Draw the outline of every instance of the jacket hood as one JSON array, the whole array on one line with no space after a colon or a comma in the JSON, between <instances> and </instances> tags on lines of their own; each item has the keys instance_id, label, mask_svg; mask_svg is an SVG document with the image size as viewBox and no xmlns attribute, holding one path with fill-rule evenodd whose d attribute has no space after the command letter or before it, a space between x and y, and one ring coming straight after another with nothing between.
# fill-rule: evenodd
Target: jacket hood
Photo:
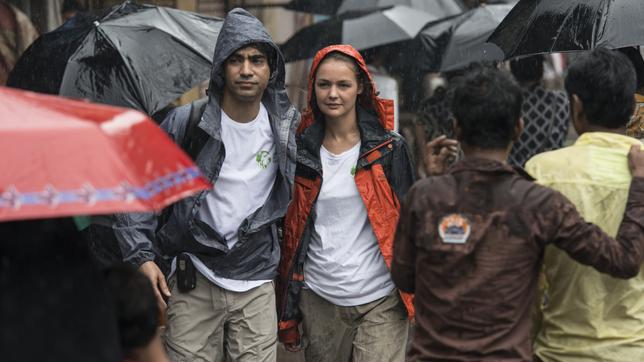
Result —
<instances>
[{"instance_id":1,"label":"jacket hood","mask_svg":"<svg viewBox=\"0 0 644 362\"><path fill-rule=\"evenodd\" d=\"M383 99L378 96L376 85L370 73L364 60L358 51L350 45L343 44L341 45L333 45L325 47L316 53L309 73L308 84L308 95L307 108L302 117L302 120L298 129L299 134L315 122L312 104L314 88L313 80L316 72L323 59L331 52L339 52L353 58L357 63L359 67L366 75L371 85L371 94L369 95L375 108L374 110L379 120L381 125L385 130L389 131L394 129L394 109L393 100Z\"/></svg>"},{"instance_id":2,"label":"jacket hood","mask_svg":"<svg viewBox=\"0 0 644 362\"><path fill-rule=\"evenodd\" d=\"M276 59L270 60L274 65L267 89L267 91L284 89L285 77L285 65L283 57L277 45L275 44L262 23L255 17L244 9L236 8L229 12L225 19L217 39L213 59L213 64L209 89L215 94L220 95L224 85L223 70L223 65L227 58L239 49L253 43L265 43L274 49L274 55Z\"/></svg>"}]
</instances>

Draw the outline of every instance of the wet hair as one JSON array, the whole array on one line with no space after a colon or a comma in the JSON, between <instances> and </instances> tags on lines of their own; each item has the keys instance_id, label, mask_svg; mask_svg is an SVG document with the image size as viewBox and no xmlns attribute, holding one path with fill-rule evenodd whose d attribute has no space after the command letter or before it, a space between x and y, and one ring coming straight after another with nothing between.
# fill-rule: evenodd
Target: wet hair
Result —
<instances>
[{"instance_id":1,"label":"wet hair","mask_svg":"<svg viewBox=\"0 0 644 362\"><path fill-rule=\"evenodd\" d=\"M630 121L634 107L634 94L636 90L636 75L634 67L626 56L622 53L602 48L598 48L581 56L569 67L565 82L565 89L569 96L577 95L583 103L583 110L589 123L595 125L613 129L623 127Z\"/></svg>"},{"instance_id":2,"label":"wet hair","mask_svg":"<svg viewBox=\"0 0 644 362\"><path fill-rule=\"evenodd\" d=\"M510 69L512 74L519 83L524 83L537 82L542 80L544 71L544 63L545 57L542 55L536 55L527 57L514 59L510 61Z\"/></svg>"},{"instance_id":3,"label":"wet hair","mask_svg":"<svg viewBox=\"0 0 644 362\"><path fill-rule=\"evenodd\" d=\"M358 95L357 103L370 112L375 112L375 108L371 94L372 94L372 85L367 74L362 70L358 63L354 58L339 51L332 51L325 56L320 62L313 76L313 82L315 85L315 80L317 76L317 73L321 64L330 59L344 62L350 64L354 71L358 85L362 85L362 93ZM323 120L324 116L319 109L314 89L313 88L311 98L311 104L316 120Z\"/></svg>"},{"instance_id":4,"label":"wet hair","mask_svg":"<svg viewBox=\"0 0 644 362\"><path fill-rule=\"evenodd\" d=\"M459 140L467 145L487 149L496 149L505 148L511 143L517 123L520 119L523 98L519 87L511 77L497 69L474 64L462 77L454 79L452 105L452 111L461 129Z\"/></svg>"},{"instance_id":5,"label":"wet hair","mask_svg":"<svg viewBox=\"0 0 644 362\"><path fill-rule=\"evenodd\" d=\"M117 316L122 350L126 356L135 349L147 346L156 335L160 320L160 313L150 281L132 265L124 263L118 263L105 271L106 283L110 292Z\"/></svg>"}]
</instances>

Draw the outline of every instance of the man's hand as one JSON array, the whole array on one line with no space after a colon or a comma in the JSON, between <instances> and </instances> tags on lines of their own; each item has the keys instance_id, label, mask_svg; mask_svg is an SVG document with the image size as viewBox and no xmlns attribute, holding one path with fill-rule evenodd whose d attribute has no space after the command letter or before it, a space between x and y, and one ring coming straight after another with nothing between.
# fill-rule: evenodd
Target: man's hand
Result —
<instances>
[{"instance_id":1,"label":"man's hand","mask_svg":"<svg viewBox=\"0 0 644 362\"><path fill-rule=\"evenodd\" d=\"M628 165L633 177L644 177L644 151L640 148L643 146L637 145L632 145L630 151L628 155Z\"/></svg>"},{"instance_id":2,"label":"man's hand","mask_svg":"<svg viewBox=\"0 0 644 362\"><path fill-rule=\"evenodd\" d=\"M169 290L166 282L165 277L161 271L156 264L152 261L148 261L139 266L139 271L143 273L151 281L155 295L157 299L158 304L162 311L163 311L168 307L163 297L167 298L171 296L171 294Z\"/></svg>"},{"instance_id":3,"label":"man's hand","mask_svg":"<svg viewBox=\"0 0 644 362\"><path fill-rule=\"evenodd\" d=\"M443 135L427 143L424 162L426 172L428 176L439 175L443 174L458 155L458 141L450 139Z\"/></svg>"}]
</instances>

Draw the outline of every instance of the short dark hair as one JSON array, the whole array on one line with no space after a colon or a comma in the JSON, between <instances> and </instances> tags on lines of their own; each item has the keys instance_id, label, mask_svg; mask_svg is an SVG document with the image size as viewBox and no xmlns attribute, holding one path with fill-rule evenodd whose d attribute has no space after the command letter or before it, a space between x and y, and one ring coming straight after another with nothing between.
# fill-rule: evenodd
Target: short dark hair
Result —
<instances>
[{"instance_id":1,"label":"short dark hair","mask_svg":"<svg viewBox=\"0 0 644 362\"><path fill-rule=\"evenodd\" d=\"M479 65L472 66L463 76L456 79L453 86L452 111L461 131L459 140L468 145L488 149L494 149L505 148L511 143L516 125L520 118L523 98L519 87L507 74L495 68Z\"/></svg>"},{"instance_id":2,"label":"short dark hair","mask_svg":"<svg viewBox=\"0 0 644 362\"><path fill-rule=\"evenodd\" d=\"M598 48L582 55L569 67L565 82L565 89L569 96L576 95L583 101L584 112L589 123L595 125L613 129L625 126L630 120L634 107L634 94L636 90L636 74L633 66L626 56L618 52L602 48Z\"/></svg>"},{"instance_id":3,"label":"short dark hair","mask_svg":"<svg viewBox=\"0 0 644 362\"><path fill-rule=\"evenodd\" d=\"M511 72L517 81L521 83L530 82L537 82L542 80L544 71L544 64L545 57L542 55L537 55L521 58L517 58L510 61L510 68Z\"/></svg>"},{"instance_id":4,"label":"short dark hair","mask_svg":"<svg viewBox=\"0 0 644 362\"><path fill-rule=\"evenodd\" d=\"M135 349L147 346L156 335L160 320L160 313L152 286L150 281L131 264L121 263L113 266L105 271L106 283L116 310L122 349L126 356Z\"/></svg>"}]
</instances>

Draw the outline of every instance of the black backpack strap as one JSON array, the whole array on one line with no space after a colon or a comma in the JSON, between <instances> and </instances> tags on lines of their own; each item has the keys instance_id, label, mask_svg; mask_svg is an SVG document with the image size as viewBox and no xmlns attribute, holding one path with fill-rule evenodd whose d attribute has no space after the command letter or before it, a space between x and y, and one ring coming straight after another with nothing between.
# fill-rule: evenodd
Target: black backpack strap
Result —
<instances>
[{"instance_id":1,"label":"black backpack strap","mask_svg":"<svg viewBox=\"0 0 644 362\"><path fill-rule=\"evenodd\" d=\"M186 131L183 139L181 143L181 148L194 160L195 160L208 139L208 136L198 125L204 112L209 99L205 97L193 102L192 102Z\"/></svg>"}]
</instances>

